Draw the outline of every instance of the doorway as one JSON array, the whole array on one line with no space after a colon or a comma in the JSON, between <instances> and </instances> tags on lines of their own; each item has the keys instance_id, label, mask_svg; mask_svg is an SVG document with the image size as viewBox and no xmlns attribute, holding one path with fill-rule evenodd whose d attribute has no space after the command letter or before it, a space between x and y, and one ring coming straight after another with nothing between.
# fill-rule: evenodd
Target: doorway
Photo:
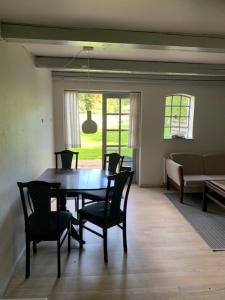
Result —
<instances>
[{"instance_id":1,"label":"doorway","mask_svg":"<svg viewBox=\"0 0 225 300\"><path fill-rule=\"evenodd\" d=\"M129 126L130 110L130 102L129 93L123 93L115 92L111 93L107 92L98 93L93 91L88 93L82 92L77 92L77 96L79 108L80 126L81 148L72 148L71 150L79 152L79 167L94 168L102 168L102 160L105 153L111 153L115 152L124 156L124 165L135 169L135 153L132 149L128 147ZM87 118L87 111L91 111L91 118L97 125L97 131L94 133L84 133L82 130L82 125Z\"/></svg>"}]
</instances>

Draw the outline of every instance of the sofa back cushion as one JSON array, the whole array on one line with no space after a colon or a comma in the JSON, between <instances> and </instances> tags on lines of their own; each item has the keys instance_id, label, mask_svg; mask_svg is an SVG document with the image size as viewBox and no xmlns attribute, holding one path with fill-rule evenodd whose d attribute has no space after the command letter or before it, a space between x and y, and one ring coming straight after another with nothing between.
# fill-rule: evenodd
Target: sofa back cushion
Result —
<instances>
[{"instance_id":1,"label":"sofa back cushion","mask_svg":"<svg viewBox=\"0 0 225 300\"><path fill-rule=\"evenodd\" d=\"M179 164L183 166L183 169L184 175L197 175L204 174L203 159L202 155L197 154L193 153L171 153L170 156L170 158Z\"/></svg>"},{"instance_id":2,"label":"sofa back cushion","mask_svg":"<svg viewBox=\"0 0 225 300\"><path fill-rule=\"evenodd\" d=\"M209 154L203 156L204 168L204 173L207 175L225 175L225 154Z\"/></svg>"}]
</instances>

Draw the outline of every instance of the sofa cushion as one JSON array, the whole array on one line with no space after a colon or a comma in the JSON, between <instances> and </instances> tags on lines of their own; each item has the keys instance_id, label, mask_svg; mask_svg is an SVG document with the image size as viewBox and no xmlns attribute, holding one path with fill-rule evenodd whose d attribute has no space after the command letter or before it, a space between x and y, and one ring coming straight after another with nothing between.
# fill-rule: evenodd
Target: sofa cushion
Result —
<instances>
[{"instance_id":1,"label":"sofa cushion","mask_svg":"<svg viewBox=\"0 0 225 300\"><path fill-rule=\"evenodd\" d=\"M204 171L203 164L203 159L202 155L197 154L193 153L171 153L170 156L170 158L179 164L183 166L183 169L184 175L199 175L204 174L203 171Z\"/></svg>"},{"instance_id":2,"label":"sofa cushion","mask_svg":"<svg viewBox=\"0 0 225 300\"><path fill-rule=\"evenodd\" d=\"M204 175L185 175L184 178L184 186L187 187L195 187L204 186L204 183L207 179L208 181L208 176Z\"/></svg>"},{"instance_id":3,"label":"sofa cushion","mask_svg":"<svg viewBox=\"0 0 225 300\"><path fill-rule=\"evenodd\" d=\"M207 175L207 180L221 180L221 181L225 180L225 175Z\"/></svg>"},{"instance_id":4,"label":"sofa cushion","mask_svg":"<svg viewBox=\"0 0 225 300\"><path fill-rule=\"evenodd\" d=\"M225 181L225 175L185 175L184 178L184 186L187 187L197 187L204 186L205 182L205 181L214 180Z\"/></svg>"},{"instance_id":5,"label":"sofa cushion","mask_svg":"<svg viewBox=\"0 0 225 300\"><path fill-rule=\"evenodd\" d=\"M225 154L216 154L218 155L208 154L210 155L205 155L203 156L204 174L209 175L225 175Z\"/></svg>"}]
</instances>

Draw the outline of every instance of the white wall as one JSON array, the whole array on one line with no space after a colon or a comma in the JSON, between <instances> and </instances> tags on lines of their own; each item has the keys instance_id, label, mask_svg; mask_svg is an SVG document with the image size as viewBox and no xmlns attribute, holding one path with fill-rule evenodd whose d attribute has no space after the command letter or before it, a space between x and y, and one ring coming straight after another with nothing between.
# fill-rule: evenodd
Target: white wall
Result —
<instances>
[{"instance_id":1,"label":"white wall","mask_svg":"<svg viewBox=\"0 0 225 300\"><path fill-rule=\"evenodd\" d=\"M35 179L45 168L53 165L53 152L54 148L52 108L52 83L50 72L46 70L38 70L34 67L32 59L21 46L0 42L0 238L1 242L0 251L0 295L2 294L7 284L16 262L24 246L24 224L17 185L17 181L22 181Z\"/></svg>"},{"instance_id":2,"label":"white wall","mask_svg":"<svg viewBox=\"0 0 225 300\"><path fill-rule=\"evenodd\" d=\"M99 82L88 82L88 88L97 91L141 91L142 95L141 122L141 141L139 171L139 185L160 185L162 181L163 156L175 151L194 151L202 153L213 152L225 152L225 82L184 82L162 81L143 83L97 81ZM195 96L194 135L194 140L190 141L174 140L163 140L164 104L165 95L175 94L173 93L183 93ZM54 104L54 116L57 121L55 128L55 146L57 150L64 147L62 135L63 133L63 121L62 117L63 107L63 91L67 89L82 90L87 90L87 82L69 79L55 79L53 82Z\"/></svg>"}]
</instances>

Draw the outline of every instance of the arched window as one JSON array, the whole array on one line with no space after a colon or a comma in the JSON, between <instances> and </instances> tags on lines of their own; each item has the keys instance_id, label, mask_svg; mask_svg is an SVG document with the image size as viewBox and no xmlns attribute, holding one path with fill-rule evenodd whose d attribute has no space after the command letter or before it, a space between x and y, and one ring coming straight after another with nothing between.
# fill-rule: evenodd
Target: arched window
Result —
<instances>
[{"instance_id":1,"label":"arched window","mask_svg":"<svg viewBox=\"0 0 225 300\"><path fill-rule=\"evenodd\" d=\"M172 95L166 96L165 101L165 108L164 131L164 139L173 139L177 138L192 139L193 137L193 130L194 108L194 97L189 95L181 94Z\"/></svg>"}]
</instances>

